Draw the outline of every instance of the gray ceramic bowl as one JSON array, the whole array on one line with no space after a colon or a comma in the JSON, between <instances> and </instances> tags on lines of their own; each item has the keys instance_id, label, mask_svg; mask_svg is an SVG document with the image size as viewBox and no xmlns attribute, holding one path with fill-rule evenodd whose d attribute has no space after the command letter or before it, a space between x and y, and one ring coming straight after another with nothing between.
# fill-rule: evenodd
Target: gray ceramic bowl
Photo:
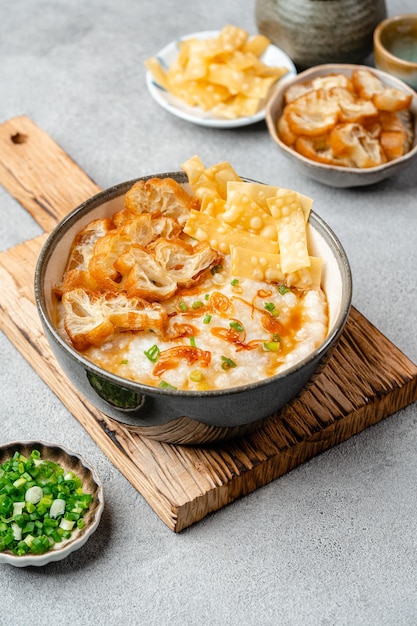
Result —
<instances>
[{"instance_id":1,"label":"gray ceramic bowl","mask_svg":"<svg viewBox=\"0 0 417 626\"><path fill-rule=\"evenodd\" d=\"M372 185L407 169L417 159L417 95L414 90L398 79L380 70L364 66L348 64L325 64L308 69L278 86L267 106L266 117L267 127L272 138L281 153L290 160L296 172L314 179L328 186L343 188ZM330 165L314 161L298 153L282 141L277 133L277 122L281 115L284 107L284 93L292 85L299 84L317 77L336 73L345 74L351 76L353 70L359 68L371 70L376 75L389 87L394 87L412 96L411 111L413 115L414 135L412 149L401 157L376 167L372 167L363 169Z\"/></svg>"},{"instance_id":2,"label":"gray ceramic bowl","mask_svg":"<svg viewBox=\"0 0 417 626\"><path fill-rule=\"evenodd\" d=\"M256 427L295 397L311 378L319 365L338 340L349 314L352 288L349 263L341 244L327 225L315 213L311 214L308 230L309 244L312 254L324 258L323 286L329 300L330 326L327 338L315 352L284 373L256 383L230 389L201 391L185 391L157 388L129 381L107 372L87 360L67 343L57 331L52 320L52 288L62 277L71 243L76 233L92 219L111 215L123 205L124 195L135 181L131 180L118 185L100 193L85 202L65 218L49 236L40 254L35 275L35 296L39 314L47 337L59 363L78 391L103 413L142 434L162 441L184 444L202 444L242 435ZM145 178L170 176L186 186L187 180L184 172L154 174Z\"/></svg>"}]
</instances>

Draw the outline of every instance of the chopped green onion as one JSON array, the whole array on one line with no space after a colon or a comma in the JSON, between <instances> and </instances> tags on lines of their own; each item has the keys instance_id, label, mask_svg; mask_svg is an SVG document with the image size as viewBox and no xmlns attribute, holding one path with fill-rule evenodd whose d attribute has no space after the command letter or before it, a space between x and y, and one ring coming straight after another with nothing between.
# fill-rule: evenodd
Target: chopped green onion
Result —
<instances>
[{"instance_id":1,"label":"chopped green onion","mask_svg":"<svg viewBox=\"0 0 417 626\"><path fill-rule=\"evenodd\" d=\"M197 369L190 372L190 379L194 382L201 382L201 381L203 378L203 373L201 372L202 371Z\"/></svg>"},{"instance_id":2,"label":"chopped green onion","mask_svg":"<svg viewBox=\"0 0 417 626\"><path fill-rule=\"evenodd\" d=\"M25 507L25 502L14 502L13 505L13 511L12 515L16 518L16 516L22 514L22 512Z\"/></svg>"},{"instance_id":3,"label":"chopped green onion","mask_svg":"<svg viewBox=\"0 0 417 626\"><path fill-rule=\"evenodd\" d=\"M128 363L128 359L124 359L121 361L121 365L127 365Z\"/></svg>"},{"instance_id":4,"label":"chopped green onion","mask_svg":"<svg viewBox=\"0 0 417 626\"><path fill-rule=\"evenodd\" d=\"M178 389L167 382L163 380L158 384L159 388L170 389Z\"/></svg>"},{"instance_id":5,"label":"chopped green onion","mask_svg":"<svg viewBox=\"0 0 417 626\"><path fill-rule=\"evenodd\" d=\"M265 309L269 312L270 312L272 316L276 317L280 314L279 313L276 308L274 303L272 302L266 302L264 305Z\"/></svg>"},{"instance_id":6,"label":"chopped green onion","mask_svg":"<svg viewBox=\"0 0 417 626\"><path fill-rule=\"evenodd\" d=\"M30 548L32 553L37 554L43 554L49 550L51 546L50 542L46 536L41 536L39 537L35 537L31 543Z\"/></svg>"},{"instance_id":7,"label":"chopped green onion","mask_svg":"<svg viewBox=\"0 0 417 626\"><path fill-rule=\"evenodd\" d=\"M37 512L39 516L44 516L46 513L48 509L49 508L45 505L40 503L36 506L36 512Z\"/></svg>"},{"instance_id":8,"label":"chopped green onion","mask_svg":"<svg viewBox=\"0 0 417 626\"><path fill-rule=\"evenodd\" d=\"M153 346L146 351L144 351L145 356L152 362L156 362L158 360L160 352L159 348L155 343Z\"/></svg>"},{"instance_id":9,"label":"chopped green onion","mask_svg":"<svg viewBox=\"0 0 417 626\"><path fill-rule=\"evenodd\" d=\"M239 280L237 279L233 279L230 284L232 285L230 286L237 286L239 284Z\"/></svg>"},{"instance_id":10,"label":"chopped green onion","mask_svg":"<svg viewBox=\"0 0 417 626\"><path fill-rule=\"evenodd\" d=\"M243 327L240 323L236 321L232 321L229 325L232 329L240 333L245 331Z\"/></svg>"},{"instance_id":11,"label":"chopped green onion","mask_svg":"<svg viewBox=\"0 0 417 626\"><path fill-rule=\"evenodd\" d=\"M52 502L49 513L51 518L55 518L65 513L66 501L61 498L57 498Z\"/></svg>"},{"instance_id":12,"label":"chopped green onion","mask_svg":"<svg viewBox=\"0 0 417 626\"><path fill-rule=\"evenodd\" d=\"M25 478L21 477L20 478L15 481L14 480L13 486L17 489L18 489L27 483L27 481Z\"/></svg>"},{"instance_id":13,"label":"chopped green onion","mask_svg":"<svg viewBox=\"0 0 417 626\"><path fill-rule=\"evenodd\" d=\"M46 518L44 519L44 523L43 525L45 529L48 528L55 528L58 526L58 522L56 519L50 518ZM65 505L65 502L64 503Z\"/></svg>"},{"instance_id":14,"label":"chopped green onion","mask_svg":"<svg viewBox=\"0 0 417 626\"><path fill-rule=\"evenodd\" d=\"M49 508L52 504L53 500L52 494L46 494L41 498L40 503L41 505L45 505Z\"/></svg>"},{"instance_id":15,"label":"chopped green onion","mask_svg":"<svg viewBox=\"0 0 417 626\"><path fill-rule=\"evenodd\" d=\"M206 314L203 320L204 325L205 324L209 324L212 318L213 317L209 314Z\"/></svg>"},{"instance_id":16,"label":"chopped green onion","mask_svg":"<svg viewBox=\"0 0 417 626\"><path fill-rule=\"evenodd\" d=\"M19 527L23 528L24 525L25 527L26 520L24 515L22 514L24 513L19 513L13 515L15 521Z\"/></svg>"},{"instance_id":17,"label":"chopped green onion","mask_svg":"<svg viewBox=\"0 0 417 626\"><path fill-rule=\"evenodd\" d=\"M195 338L194 336L190 336L190 343L191 347L195 348L196 347L196 343Z\"/></svg>"},{"instance_id":18,"label":"chopped green onion","mask_svg":"<svg viewBox=\"0 0 417 626\"><path fill-rule=\"evenodd\" d=\"M62 518L60 523L59 526L61 528L65 531L70 531L73 529L74 525L74 521L72 520L68 520L64 518Z\"/></svg>"},{"instance_id":19,"label":"chopped green onion","mask_svg":"<svg viewBox=\"0 0 417 626\"><path fill-rule=\"evenodd\" d=\"M30 534L34 532L35 524L33 521L28 521L25 525L22 531L25 535L28 534Z\"/></svg>"},{"instance_id":20,"label":"chopped green onion","mask_svg":"<svg viewBox=\"0 0 417 626\"><path fill-rule=\"evenodd\" d=\"M272 341L268 342L264 342L264 346L267 351L276 352L280 350L281 345L279 341Z\"/></svg>"},{"instance_id":21,"label":"chopped green onion","mask_svg":"<svg viewBox=\"0 0 417 626\"><path fill-rule=\"evenodd\" d=\"M29 514L34 514L36 510L36 509L35 505L29 502L26 502L26 509Z\"/></svg>"},{"instance_id":22,"label":"chopped green onion","mask_svg":"<svg viewBox=\"0 0 417 626\"><path fill-rule=\"evenodd\" d=\"M83 492L81 479L72 472L66 472L58 463L41 459L39 451L34 450L28 458L15 451L12 458L0 465L0 551L9 550L18 557L28 553L43 554L52 548L55 543L72 537L72 530L75 526L80 527L83 523L83 516L93 499L92 495Z\"/></svg>"},{"instance_id":23,"label":"chopped green onion","mask_svg":"<svg viewBox=\"0 0 417 626\"><path fill-rule=\"evenodd\" d=\"M181 301L178 306L178 308L181 310L179 311L185 312L188 308L187 304L183 301Z\"/></svg>"},{"instance_id":24,"label":"chopped green onion","mask_svg":"<svg viewBox=\"0 0 417 626\"><path fill-rule=\"evenodd\" d=\"M69 539L71 536L71 531L62 531L62 538L65 539Z\"/></svg>"},{"instance_id":25,"label":"chopped green onion","mask_svg":"<svg viewBox=\"0 0 417 626\"><path fill-rule=\"evenodd\" d=\"M204 307L204 303L201 301L194 301L192 305L192 309L198 309Z\"/></svg>"},{"instance_id":26,"label":"chopped green onion","mask_svg":"<svg viewBox=\"0 0 417 626\"><path fill-rule=\"evenodd\" d=\"M208 293L206 294L205 294L204 298L206 299L204 300L209 300L210 296Z\"/></svg>"},{"instance_id":27,"label":"chopped green onion","mask_svg":"<svg viewBox=\"0 0 417 626\"><path fill-rule=\"evenodd\" d=\"M13 537L15 541L20 541L22 538L22 529L18 526L16 522L12 522L11 527L13 531Z\"/></svg>"},{"instance_id":28,"label":"chopped green onion","mask_svg":"<svg viewBox=\"0 0 417 626\"><path fill-rule=\"evenodd\" d=\"M227 357L223 356L221 356L222 363L221 367L225 370L228 370L232 368L236 367L236 363L231 359Z\"/></svg>"},{"instance_id":29,"label":"chopped green onion","mask_svg":"<svg viewBox=\"0 0 417 626\"><path fill-rule=\"evenodd\" d=\"M285 295L287 293L291 291L289 288L284 285L280 284L278 287L278 290L281 295Z\"/></svg>"},{"instance_id":30,"label":"chopped green onion","mask_svg":"<svg viewBox=\"0 0 417 626\"><path fill-rule=\"evenodd\" d=\"M213 275L220 272L223 268L222 264L214 266L211 269L211 274Z\"/></svg>"},{"instance_id":31,"label":"chopped green onion","mask_svg":"<svg viewBox=\"0 0 417 626\"><path fill-rule=\"evenodd\" d=\"M42 487L38 486L33 486L26 491L25 496L25 501L29 502L33 504L37 504L41 499L43 495Z\"/></svg>"}]
</instances>

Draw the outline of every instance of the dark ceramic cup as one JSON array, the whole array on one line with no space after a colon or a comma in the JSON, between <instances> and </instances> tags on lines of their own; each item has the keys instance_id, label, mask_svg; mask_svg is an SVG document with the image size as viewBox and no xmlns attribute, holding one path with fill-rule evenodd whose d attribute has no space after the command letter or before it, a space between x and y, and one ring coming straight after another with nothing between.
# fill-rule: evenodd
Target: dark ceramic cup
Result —
<instances>
[{"instance_id":1,"label":"dark ceramic cup","mask_svg":"<svg viewBox=\"0 0 417 626\"><path fill-rule=\"evenodd\" d=\"M387 16L385 0L328 0L324 1L306 0L255 0L255 16L259 32L267 36L273 44L285 51L299 69L303 69L325 63L362 63L372 51L373 43L373 32L378 23Z\"/></svg>"}]
</instances>

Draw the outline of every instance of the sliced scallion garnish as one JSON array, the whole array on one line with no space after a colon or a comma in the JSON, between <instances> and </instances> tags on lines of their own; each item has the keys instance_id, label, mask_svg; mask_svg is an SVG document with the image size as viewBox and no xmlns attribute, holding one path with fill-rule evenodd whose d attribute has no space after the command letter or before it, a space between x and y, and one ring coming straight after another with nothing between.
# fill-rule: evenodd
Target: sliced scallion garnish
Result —
<instances>
[{"instance_id":1,"label":"sliced scallion garnish","mask_svg":"<svg viewBox=\"0 0 417 626\"><path fill-rule=\"evenodd\" d=\"M159 388L170 389L178 389L167 382L163 380L158 384Z\"/></svg>"},{"instance_id":2,"label":"sliced scallion garnish","mask_svg":"<svg viewBox=\"0 0 417 626\"><path fill-rule=\"evenodd\" d=\"M280 350L281 345L279 341L271 341L267 342L264 342L264 346L267 351L276 352Z\"/></svg>"},{"instance_id":3,"label":"sliced scallion garnish","mask_svg":"<svg viewBox=\"0 0 417 626\"><path fill-rule=\"evenodd\" d=\"M227 357L223 356L221 356L222 363L221 365L222 369L226 370L226 371L232 368L236 367L236 363L231 359Z\"/></svg>"},{"instance_id":4,"label":"sliced scallion garnish","mask_svg":"<svg viewBox=\"0 0 417 626\"><path fill-rule=\"evenodd\" d=\"M160 352L159 348L155 343L153 346L144 352L145 356L152 362L156 362L158 360Z\"/></svg>"},{"instance_id":5,"label":"sliced scallion garnish","mask_svg":"<svg viewBox=\"0 0 417 626\"><path fill-rule=\"evenodd\" d=\"M91 494L84 493L81 479L72 472L67 472L57 463L41 458L39 450L33 450L28 458L18 452L0 466L0 551L9 550L19 557L29 553L36 554L43 554L52 548L55 544L71 538L73 526L82 527L84 523L83 516L93 499ZM24 482L19 481L19 476L24 477Z\"/></svg>"},{"instance_id":6,"label":"sliced scallion garnish","mask_svg":"<svg viewBox=\"0 0 417 626\"><path fill-rule=\"evenodd\" d=\"M278 310L276 308L274 303L272 302L266 302L264 305L264 307L272 316L277 317L279 314Z\"/></svg>"},{"instance_id":7,"label":"sliced scallion garnish","mask_svg":"<svg viewBox=\"0 0 417 626\"><path fill-rule=\"evenodd\" d=\"M191 380L194 382L201 382L201 381L203 378L203 372L202 374L201 370L195 369L197 370L192 370L189 375Z\"/></svg>"}]
</instances>

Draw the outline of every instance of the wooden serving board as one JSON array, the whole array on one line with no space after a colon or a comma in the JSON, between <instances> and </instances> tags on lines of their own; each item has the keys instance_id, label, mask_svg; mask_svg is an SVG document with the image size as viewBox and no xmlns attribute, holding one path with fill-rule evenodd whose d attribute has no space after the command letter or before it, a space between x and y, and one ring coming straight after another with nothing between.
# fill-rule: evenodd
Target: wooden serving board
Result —
<instances>
[{"instance_id":1,"label":"wooden serving board","mask_svg":"<svg viewBox=\"0 0 417 626\"><path fill-rule=\"evenodd\" d=\"M188 447L162 443L138 435L97 411L82 398L68 381L54 358L42 330L34 301L33 276L38 255L48 233L69 211L100 189L59 146L27 117L21 116L0 125L0 182L34 218L45 231L43 235L0 253L0 328L85 429L108 457L145 499L170 530L178 532L217 510L288 472L310 458L329 449L417 400L417 367L353 307L342 338L325 367L311 385L294 401L257 431L245 437L211 447Z\"/></svg>"}]
</instances>

